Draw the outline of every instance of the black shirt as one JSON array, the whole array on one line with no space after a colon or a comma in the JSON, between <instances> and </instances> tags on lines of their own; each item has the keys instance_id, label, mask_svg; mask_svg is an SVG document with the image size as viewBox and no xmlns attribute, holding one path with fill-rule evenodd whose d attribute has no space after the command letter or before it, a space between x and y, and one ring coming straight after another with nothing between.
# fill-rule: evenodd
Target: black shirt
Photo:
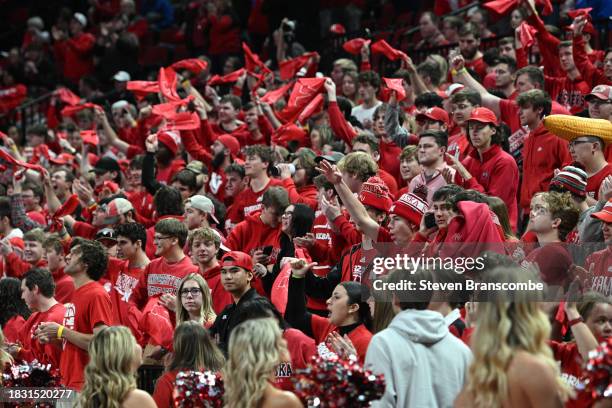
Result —
<instances>
[{"instance_id":1,"label":"black shirt","mask_svg":"<svg viewBox=\"0 0 612 408\"><path fill-rule=\"evenodd\" d=\"M217 317L213 325L210 329L211 335L216 338L218 344L221 350L227 355L229 343L229 339L231 332L236 325L236 318L239 316L241 307L246 301L260 297L261 297L254 288L250 288L239 300L238 303L234 303L227 305Z\"/></svg>"}]
</instances>

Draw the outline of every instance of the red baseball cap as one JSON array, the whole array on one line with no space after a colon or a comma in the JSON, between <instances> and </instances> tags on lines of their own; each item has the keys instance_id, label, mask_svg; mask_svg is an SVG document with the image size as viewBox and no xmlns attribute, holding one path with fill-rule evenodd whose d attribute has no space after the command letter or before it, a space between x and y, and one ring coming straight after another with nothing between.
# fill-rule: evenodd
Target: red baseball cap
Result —
<instances>
[{"instance_id":1,"label":"red baseball cap","mask_svg":"<svg viewBox=\"0 0 612 408\"><path fill-rule=\"evenodd\" d=\"M592 98L595 97L602 100L612 100L612 86L608 85L597 85L592 89L591 93L586 96L585 98L587 101Z\"/></svg>"},{"instance_id":2,"label":"red baseball cap","mask_svg":"<svg viewBox=\"0 0 612 408\"><path fill-rule=\"evenodd\" d=\"M236 266L240 267L248 271L252 271L253 267L253 262L251 256L243 252L239 251L232 251L227 253L222 257L221 262L221 268L225 267Z\"/></svg>"},{"instance_id":3,"label":"red baseball cap","mask_svg":"<svg viewBox=\"0 0 612 408\"><path fill-rule=\"evenodd\" d=\"M417 121L422 121L428 119L436 121L442 122L447 125L449 124L449 118L448 114L444 109L437 107L428 108L425 112L419 113L416 117Z\"/></svg>"},{"instance_id":4,"label":"red baseball cap","mask_svg":"<svg viewBox=\"0 0 612 408\"><path fill-rule=\"evenodd\" d=\"M604 206L601 211L594 213L591 214L591 217L596 218L606 223L612 223L612 199L610 199Z\"/></svg>"},{"instance_id":5,"label":"red baseball cap","mask_svg":"<svg viewBox=\"0 0 612 408\"><path fill-rule=\"evenodd\" d=\"M479 107L472 110L468 121L476 121L482 123L491 123L498 126L498 121L496 116L494 112L487 108Z\"/></svg>"},{"instance_id":6,"label":"red baseball cap","mask_svg":"<svg viewBox=\"0 0 612 408\"><path fill-rule=\"evenodd\" d=\"M223 134L219 136L218 136L217 140L230 151L232 157L236 157L239 155L240 149L240 143L235 137L228 134Z\"/></svg>"}]
</instances>

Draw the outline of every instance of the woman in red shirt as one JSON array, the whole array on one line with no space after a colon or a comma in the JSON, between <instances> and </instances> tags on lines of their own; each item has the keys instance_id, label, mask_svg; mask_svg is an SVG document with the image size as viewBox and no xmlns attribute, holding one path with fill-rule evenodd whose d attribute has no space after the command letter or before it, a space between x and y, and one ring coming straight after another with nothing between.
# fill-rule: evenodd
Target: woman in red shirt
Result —
<instances>
[{"instance_id":1,"label":"woman in red shirt","mask_svg":"<svg viewBox=\"0 0 612 408\"><path fill-rule=\"evenodd\" d=\"M177 326L186 321L195 321L203 325L206 329L210 328L216 319L216 315L213 309L210 289L204 278L200 274L193 273L188 275L180 282L176 299L176 324Z\"/></svg>"},{"instance_id":2,"label":"woman in red shirt","mask_svg":"<svg viewBox=\"0 0 612 408\"><path fill-rule=\"evenodd\" d=\"M353 281L344 281L336 286L331 296L327 301L327 307L330 313L328 318L309 313L305 307L304 282L305 273L316 263L307 263L303 260L296 260L291 263L292 275L289 281L288 299L285 314L285 318L293 327L297 328L315 339L319 355L333 354L324 343L332 343L335 337L331 332L337 332L342 336L349 339L352 343L361 362L365 360L366 351L372 337L371 329L372 325L372 319L369 306L366 300L370 297L368 287Z\"/></svg>"},{"instance_id":3,"label":"woman in red shirt","mask_svg":"<svg viewBox=\"0 0 612 408\"><path fill-rule=\"evenodd\" d=\"M173 391L174 391L176 375L180 371L204 371L206 370L214 372L220 371L225 362L223 355L214 343L206 330L201 324L193 321L188 321L178 325L175 331L173 343L174 352L171 360L166 369L166 373L158 379L154 390L153 397L158 408L165 408L174 407Z\"/></svg>"}]
</instances>

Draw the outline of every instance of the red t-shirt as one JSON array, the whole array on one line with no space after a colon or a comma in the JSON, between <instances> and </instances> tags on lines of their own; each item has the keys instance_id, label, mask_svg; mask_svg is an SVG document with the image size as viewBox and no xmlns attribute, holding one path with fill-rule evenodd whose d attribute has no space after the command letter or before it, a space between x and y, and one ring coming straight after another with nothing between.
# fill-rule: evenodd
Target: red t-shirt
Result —
<instances>
[{"instance_id":1,"label":"red t-shirt","mask_svg":"<svg viewBox=\"0 0 612 408\"><path fill-rule=\"evenodd\" d=\"M63 304L71 302L75 289L74 282L72 278L64 273L64 268L62 267L52 273L54 281L56 286L55 293L55 299L59 302Z\"/></svg>"},{"instance_id":2,"label":"red t-shirt","mask_svg":"<svg viewBox=\"0 0 612 408\"><path fill-rule=\"evenodd\" d=\"M316 355L316 349L314 340L297 329L290 328L283 331L283 337L286 341L291 359L289 362L282 362L277 366L274 384L276 387L290 392L295 388L291 379L295 371L301 369L305 369L310 361L312 356Z\"/></svg>"},{"instance_id":3,"label":"red t-shirt","mask_svg":"<svg viewBox=\"0 0 612 408\"><path fill-rule=\"evenodd\" d=\"M612 295L612 246L608 246L608 247L600 251L595 252L588 256L585 262L585 269L589 270L591 264L594 264L593 276L590 277L590 282L586 285L593 291L599 292L606 296Z\"/></svg>"},{"instance_id":4,"label":"red t-shirt","mask_svg":"<svg viewBox=\"0 0 612 408\"><path fill-rule=\"evenodd\" d=\"M55 368L59 368L62 351L62 348L53 343L42 344L35 339L34 335L39 323L46 322L55 322L62 325L66 309L63 304L57 303L45 312L36 312L32 314L22 327L20 334L20 342L22 346L18 357L24 360L30 362L36 359L42 364L50 364Z\"/></svg>"},{"instance_id":5,"label":"red t-shirt","mask_svg":"<svg viewBox=\"0 0 612 408\"><path fill-rule=\"evenodd\" d=\"M19 335L26 321L21 315L15 315L5 323L6 324L2 327L3 335L4 333L6 343L16 343L19 339L20 335Z\"/></svg>"},{"instance_id":6,"label":"red t-shirt","mask_svg":"<svg viewBox=\"0 0 612 408\"><path fill-rule=\"evenodd\" d=\"M200 268L194 265L189 257L185 256L181 261L174 263L168 263L166 259L162 257L155 259L148 264L140 275L139 281L133 289L132 295L130 301L135 303L140 308L146 304L148 298L165 293L176 295L180 281L186 276L191 273L198 273Z\"/></svg>"},{"instance_id":7,"label":"red t-shirt","mask_svg":"<svg viewBox=\"0 0 612 408\"><path fill-rule=\"evenodd\" d=\"M85 334L93 334L94 328L101 325L112 326L112 308L109 296L102 285L96 281L92 281L74 290L73 303L67 303L63 324L67 328ZM89 360L88 352L63 339L63 351L60 363L60 371L63 386L80 391L84 383L84 370Z\"/></svg>"},{"instance_id":8,"label":"red t-shirt","mask_svg":"<svg viewBox=\"0 0 612 408\"><path fill-rule=\"evenodd\" d=\"M136 339L141 339L141 334L138 328L131 319L130 307L135 307L134 304L129 302L130 297L141 276L144 271L144 267L138 268L129 268L129 261L115 258L110 258L108 264L108 276L110 284L110 288L109 295L111 300L113 315L113 325L122 325L130 328Z\"/></svg>"},{"instance_id":9,"label":"red t-shirt","mask_svg":"<svg viewBox=\"0 0 612 408\"><path fill-rule=\"evenodd\" d=\"M169 184L174 176L178 172L185 167L185 161L178 159L174 159L168 167L164 168L157 168L156 178L160 183Z\"/></svg>"},{"instance_id":10,"label":"red t-shirt","mask_svg":"<svg viewBox=\"0 0 612 408\"><path fill-rule=\"evenodd\" d=\"M73 225L72 229L73 233L73 236L80 237L88 239L94 239L97 232L98 228L91 225L91 224L79 221L76 221Z\"/></svg>"},{"instance_id":11,"label":"red t-shirt","mask_svg":"<svg viewBox=\"0 0 612 408\"><path fill-rule=\"evenodd\" d=\"M590 407L593 401L588 392L580 391L580 386L584 386L583 379L583 360L578 350L576 342L562 343L554 341L549 341L549 345L553 352L554 358L560 363L561 377L572 389L576 390L576 397L567 401L565 405L566 408L577 408Z\"/></svg>"},{"instance_id":12,"label":"red t-shirt","mask_svg":"<svg viewBox=\"0 0 612 408\"><path fill-rule=\"evenodd\" d=\"M465 63L465 67L473 70L477 73L481 80L485 80L484 79L487 73L487 65L482 57L479 58L468 62L467 60Z\"/></svg>"},{"instance_id":13,"label":"red t-shirt","mask_svg":"<svg viewBox=\"0 0 612 408\"><path fill-rule=\"evenodd\" d=\"M179 371L180 370L174 370L165 373L160 377L158 379L155 385L154 392L152 396L158 408L171 408L175 406L174 403L173 393L175 385L176 377Z\"/></svg>"},{"instance_id":14,"label":"red t-shirt","mask_svg":"<svg viewBox=\"0 0 612 408\"><path fill-rule=\"evenodd\" d=\"M232 216L231 222L235 224L243 220L250 215L258 211L261 211L263 207L262 202L263 195L267 189L273 186L284 186L281 180L272 178L261 191L254 192L250 186L249 186L242 191L239 196L235 197L233 205L235 211L230 216L229 212L227 217Z\"/></svg>"},{"instance_id":15,"label":"red t-shirt","mask_svg":"<svg viewBox=\"0 0 612 408\"><path fill-rule=\"evenodd\" d=\"M596 173L588 177L587 182L586 191L589 196L597 200L599 199L599 190L600 186L603 181L607 176L612 175L612 164L608 163L606 166Z\"/></svg>"}]
</instances>

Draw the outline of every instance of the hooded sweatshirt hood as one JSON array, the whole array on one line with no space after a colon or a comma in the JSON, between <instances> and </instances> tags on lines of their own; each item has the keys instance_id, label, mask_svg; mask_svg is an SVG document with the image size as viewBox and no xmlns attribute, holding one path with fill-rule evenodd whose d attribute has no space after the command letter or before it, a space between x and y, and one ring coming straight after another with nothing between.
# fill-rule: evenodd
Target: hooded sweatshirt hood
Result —
<instances>
[{"instance_id":1,"label":"hooded sweatshirt hood","mask_svg":"<svg viewBox=\"0 0 612 408\"><path fill-rule=\"evenodd\" d=\"M443 316L437 312L429 310L414 310L410 309L401 312L393 319L389 326L390 329L398 331L399 334L407 338L411 341L425 345L437 343L449 333L449 331Z\"/></svg>"}]
</instances>

